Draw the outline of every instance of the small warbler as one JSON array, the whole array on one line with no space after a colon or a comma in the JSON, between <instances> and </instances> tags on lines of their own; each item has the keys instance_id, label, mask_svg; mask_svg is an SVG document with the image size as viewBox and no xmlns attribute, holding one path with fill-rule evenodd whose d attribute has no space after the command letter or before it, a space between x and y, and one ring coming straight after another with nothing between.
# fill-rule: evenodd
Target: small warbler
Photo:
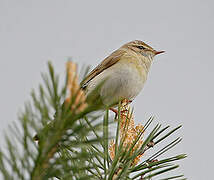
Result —
<instances>
[{"instance_id":1,"label":"small warbler","mask_svg":"<svg viewBox=\"0 0 214 180\"><path fill-rule=\"evenodd\" d=\"M148 73L152 62L155 56L164 52L165 51L157 51L145 43L139 40L135 40L125 44L103 60L99 65L88 74L81 84L82 89L85 89L86 95L90 94L97 86L103 82L102 86L100 88L97 92L99 96L102 100L103 104L107 106L112 106L125 99L131 102L139 93L142 89L147 78Z\"/></svg>"}]
</instances>

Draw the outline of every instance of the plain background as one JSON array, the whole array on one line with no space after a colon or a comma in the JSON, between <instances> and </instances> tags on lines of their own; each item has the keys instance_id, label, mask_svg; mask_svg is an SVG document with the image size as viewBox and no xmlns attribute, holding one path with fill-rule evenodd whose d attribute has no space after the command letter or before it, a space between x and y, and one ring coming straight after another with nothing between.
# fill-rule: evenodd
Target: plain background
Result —
<instances>
[{"instance_id":1,"label":"plain background","mask_svg":"<svg viewBox=\"0 0 214 180\"><path fill-rule=\"evenodd\" d=\"M166 53L156 57L151 69L148 80L142 92L131 105L135 107L135 119L142 124L151 115L155 115L156 121L165 125L169 124L173 127L182 124L184 128L177 134L183 137L182 143L172 150L172 154L187 153L189 157L181 163L179 172L184 173L188 179L212 179L213 161L213 137L214 87L213 83L214 71L213 47L214 41L214 9L214 4L212 0L186 0L138 1L134 0L130 1L118 0L98 1L46 0L0 0L0 95L1 145L4 139L2 133L12 121L17 120L17 113L24 103L28 99L31 89L36 87L41 80L40 73L47 70L46 61L51 60L59 73L63 74L66 60L70 57L80 64L96 65L114 50L129 41L137 39L142 40L159 50L166 50Z\"/></svg>"}]
</instances>

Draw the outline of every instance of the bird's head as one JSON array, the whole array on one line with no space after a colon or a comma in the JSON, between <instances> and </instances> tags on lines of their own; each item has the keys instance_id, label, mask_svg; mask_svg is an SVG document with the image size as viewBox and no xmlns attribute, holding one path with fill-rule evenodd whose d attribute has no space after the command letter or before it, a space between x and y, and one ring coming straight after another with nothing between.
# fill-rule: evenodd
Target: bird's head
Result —
<instances>
[{"instance_id":1,"label":"bird's head","mask_svg":"<svg viewBox=\"0 0 214 180\"><path fill-rule=\"evenodd\" d=\"M149 57L153 58L154 56L165 52L166 51L157 51L153 49L153 48L142 41L138 40L134 40L136 41L132 41L128 43L127 43L121 47L136 53L145 57Z\"/></svg>"}]
</instances>

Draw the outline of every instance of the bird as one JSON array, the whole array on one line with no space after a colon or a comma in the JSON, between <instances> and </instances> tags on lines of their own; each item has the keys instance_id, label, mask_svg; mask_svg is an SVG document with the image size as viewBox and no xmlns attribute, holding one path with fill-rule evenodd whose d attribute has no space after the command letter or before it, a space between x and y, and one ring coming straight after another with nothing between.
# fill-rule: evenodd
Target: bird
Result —
<instances>
[{"instance_id":1,"label":"bird","mask_svg":"<svg viewBox=\"0 0 214 180\"><path fill-rule=\"evenodd\" d=\"M118 106L119 101L128 100L128 102L132 102L142 89L147 79L148 74L152 63L155 56L159 54L166 52L164 51L157 51L142 41L138 40L134 40L125 44L111 54L107 57L96 67L86 76L80 84L80 88L85 92L86 97L92 95L93 101L98 99L96 98L100 98L104 107L104 108L108 108L114 112L118 115L118 111L112 107ZM39 136L35 135L33 140L38 141L39 140ZM100 85L99 89L97 87Z\"/></svg>"},{"instance_id":2,"label":"bird","mask_svg":"<svg viewBox=\"0 0 214 180\"><path fill-rule=\"evenodd\" d=\"M147 44L140 40L134 40L123 45L107 57L86 76L81 83L81 87L85 92L87 96L93 92L95 93L94 96L100 97L102 102L105 107L113 107L118 104L119 101L126 99L128 102L132 102L135 98L142 90L147 78L150 68L155 56L159 54L166 52L164 51L157 51ZM94 91L99 84L102 84L98 90Z\"/></svg>"}]
</instances>

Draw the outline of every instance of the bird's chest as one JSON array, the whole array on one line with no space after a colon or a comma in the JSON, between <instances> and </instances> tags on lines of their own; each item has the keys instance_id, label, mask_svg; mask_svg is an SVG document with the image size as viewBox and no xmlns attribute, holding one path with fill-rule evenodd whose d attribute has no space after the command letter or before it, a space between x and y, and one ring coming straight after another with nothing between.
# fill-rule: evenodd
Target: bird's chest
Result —
<instances>
[{"instance_id":1,"label":"bird's chest","mask_svg":"<svg viewBox=\"0 0 214 180\"><path fill-rule=\"evenodd\" d=\"M130 100L135 98L139 93L143 87L145 80L146 82L147 74L143 68L139 67L134 64L130 63L119 63L115 65L106 70L105 75L107 79L102 88L101 92L101 96L114 97L117 99L124 98L126 98Z\"/></svg>"}]
</instances>

